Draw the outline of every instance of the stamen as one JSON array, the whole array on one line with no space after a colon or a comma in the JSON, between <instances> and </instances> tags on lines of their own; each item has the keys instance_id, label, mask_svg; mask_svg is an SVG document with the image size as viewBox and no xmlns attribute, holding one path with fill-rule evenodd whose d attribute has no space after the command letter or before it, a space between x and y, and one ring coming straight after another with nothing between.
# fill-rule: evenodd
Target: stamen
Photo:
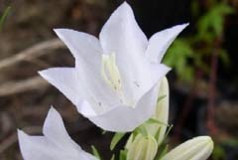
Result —
<instances>
[{"instance_id":1,"label":"stamen","mask_svg":"<svg viewBox=\"0 0 238 160\"><path fill-rule=\"evenodd\" d=\"M121 85L121 79L120 74L118 68L116 64L115 54L105 55L106 54L102 55L102 68L101 72L104 79L110 86L116 90L121 90L122 86Z\"/></svg>"},{"instance_id":2,"label":"stamen","mask_svg":"<svg viewBox=\"0 0 238 160\"><path fill-rule=\"evenodd\" d=\"M116 64L116 57L114 53L112 54L103 54L102 57L102 65L101 72L102 76L105 81L111 88L117 92L120 97L120 102L124 104L126 103L125 97L123 91L121 82L121 78L119 70Z\"/></svg>"}]
</instances>

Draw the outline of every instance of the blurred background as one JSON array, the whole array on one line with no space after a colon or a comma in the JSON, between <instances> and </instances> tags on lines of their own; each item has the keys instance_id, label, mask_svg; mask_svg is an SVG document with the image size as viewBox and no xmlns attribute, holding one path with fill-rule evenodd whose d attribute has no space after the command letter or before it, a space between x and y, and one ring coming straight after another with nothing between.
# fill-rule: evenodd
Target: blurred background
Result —
<instances>
[{"instance_id":1,"label":"blurred background","mask_svg":"<svg viewBox=\"0 0 238 160\"><path fill-rule=\"evenodd\" d=\"M189 22L189 26L176 40L167 52L163 62L174 69L168 74L170 85L170 122L174 127L170 135L170 143L174 145L195 136L207 134L212 136L216 145L211 160L233 160L238 159L238 69L238 0L168 0L164 1L154 0L128 0L134 10L136 19L148 38L154 33L177 24ZM95 145L106 160L110 158L110 154L108 154L110 141L112 134L108 133L102 135L102 131L78 114L73 106L60 92L38 76L37 71L50 67L63 66L74 66L74 60L70 53L52 31L53 28L70 28L90 33L97 36L102 26L115 8L124 1L121 0L0 0L0 26L0 146L0 160L21 160L16 135L16 129L20 128L30 134L41 134L41 127L50 106L54 105L64 118L66 127L73 139L79 143L86 150L91 152L91 145Z\"/></svg>"}]
</instances>

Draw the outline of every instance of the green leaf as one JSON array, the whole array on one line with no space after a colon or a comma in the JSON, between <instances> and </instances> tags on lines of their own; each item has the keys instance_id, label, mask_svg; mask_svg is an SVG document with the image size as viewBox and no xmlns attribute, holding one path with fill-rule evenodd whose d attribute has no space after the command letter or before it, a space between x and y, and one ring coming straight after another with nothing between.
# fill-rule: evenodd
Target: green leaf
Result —
<instances>
[{"instance_id":1,"label":"green leaf","mask_svg":"<svg viewBox=\"0 0 238 160\"><path fill-rule=\"evenodd\" d=\"M127 158L127 150L121 150L120 153L119 160L126 160Z\"/></svg>"},{"instance_id":2,"label":"green leaf","mask_svg":"<svg viewBox=\"0 0 238 160\"><path fill-rule=\"evenodd\" d=\"M180 76L179 79L186 82L190 82L194 80L194 74L195 70L194 72L194 67L190 65L187 65L185 69L184 67L183 73L179 73L183 75L184 76Z\"/></svg>"},{"instance_id":3,"label":"green leaf","mask_svg":"<svg viewBox=\"0 0 238 160\"><path fill-rule=\"evenodd\" d=\"M118 143L125 135L125 133L115 133L113 137L110 145L110 149L113 150Z\"/></svg>"},{"instance_id":4,"label":"green leaf","mask_svg":"<svg viewBox=\"0 0 238 160\"><path fill-rule=\"evenodd\" d=\"M100 160L101 160L101 157L98 151L95 146L92 145L91 147L92 149L93 155L99 159Z\"/></svg>"},{"instance_id":5,"label":"green leaf","mask_svg":"<svg viewBox=\"0 0 238 160\"><path fill-rule=\"evenodd\" d=\"M2 28L4 22L9 14L11 7L7 7L5 11L4 11L2 16L0 18L0 30L1 32Z\"/></svg>"},{"instance_id":6,"label":"green leaf","mask_svg":"<svg viewBox=\"0 0 238 160\"><path fill-rule=\"evenodd\" d=\"M218 36L222 34L224 24L224 20L226 15L234 13L234 9L232 8L228 5L224 3L219 3L212 8L199 20L198 24L198 28L199 34L202 40L203 39L208 35L213 34L213 37ZM212 40L213 38L209 39L206 40Z\"/></svg>"},{"instance_id":7,"label":"green leaf","mask_svg":"<svg viewBox=\"0 0 238 160\"><path fill-rule=\"evenodd\" d=\"M195 54L193 54L194 52L190 45L190 41L188 40L182 39L180 38L175 41L168 51L163 62L169 66L173 67L177 66L179 60L180 61L189 58L190 58Z\"/></svg>"},{"instance_id":8,"label":"green leaf","mask_svg":"<svg viewBox=\"0 0 238 160\"><path fill-rule=\"evenodd\" d=\"M195 54L195 52L192 47L192 43L191 45L192 40L188 38L187 39L183 39L179 38L181 39L177 39L168 51L168 52L165 57L164 62L166 64L171 67L175 68L176 73L178 76L180 80L188 81L188 83L191 80L194 80L192 79L195 68L196 67L191 67L190 63L189 65L189 60L192 59L196 62L195 58L197 54Z\"/></svg>"}]
</instances>

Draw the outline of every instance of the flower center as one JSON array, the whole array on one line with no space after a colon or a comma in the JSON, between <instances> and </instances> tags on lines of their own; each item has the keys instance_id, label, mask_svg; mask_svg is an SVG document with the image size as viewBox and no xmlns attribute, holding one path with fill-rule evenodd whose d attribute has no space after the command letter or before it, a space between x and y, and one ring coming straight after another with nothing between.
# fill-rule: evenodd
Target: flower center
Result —
<instances>
[{"instance_id":1,"label":"flower center","mask_svg":"<svg viewBox=\"0 0 238 160\"><path fill-rule=\"evenodd\" d=\"M120 102L124 104L126 104L125 96L124 95L123 91L121 78L119 70L116 64L116 60L115 53L111 54L103 54L102 57L102 64L101 73L103 78L108 85L118 94L120 98Z\"/></svg>"}]
</instances>

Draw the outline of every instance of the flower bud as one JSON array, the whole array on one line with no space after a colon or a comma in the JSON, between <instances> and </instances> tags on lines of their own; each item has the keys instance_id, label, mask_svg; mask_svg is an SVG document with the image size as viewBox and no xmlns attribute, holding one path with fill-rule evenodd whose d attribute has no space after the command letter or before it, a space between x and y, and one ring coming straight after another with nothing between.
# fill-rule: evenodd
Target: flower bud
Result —
<instances>
[{"instance_id":1,"label":"flower bud","mask_svg":"<svg viewBox=\"0 0 238 160\"><path fill-rule=\"evenodd\" d=\"M157 141L159 145L163 141L164 137L167 127L168 122L169 104L169 87L168 82L166 77L164 77L161 81L160 85L159 94L158 100L156 108L156 111L153 117L152 118L162 123L158 124L152 124L146 125L147 131L150 134L154 136L159 132Z\"/></svg>"},{"instance_id":2,"label":"flower bud","mask_svg":"<svg viewBox=\"0 0 238 160\"><path fill-rule=\"evenodd\" d=\"M130 144L131 145L127 145L127 149L128 151L127 156L127 160L152 160L154 159L157 152L158 147L158 143L157 142L154 138L155 137L149 136L144 136L140 134L137 134L135 138Z\"/></svg>"},{"instance_id":3,"label":"flower bud","mask_svg":"<svg viewBox=\"0 0 238 160\"><path fill-rule=\"evenodd\" d=\"M194 138L185 142L172 150L161 159L164 160L192 160L206 160L210 155L211 154L214 147L214 145L212 139L208 136L201 136Z\"/></svg>"}]
</instances>

